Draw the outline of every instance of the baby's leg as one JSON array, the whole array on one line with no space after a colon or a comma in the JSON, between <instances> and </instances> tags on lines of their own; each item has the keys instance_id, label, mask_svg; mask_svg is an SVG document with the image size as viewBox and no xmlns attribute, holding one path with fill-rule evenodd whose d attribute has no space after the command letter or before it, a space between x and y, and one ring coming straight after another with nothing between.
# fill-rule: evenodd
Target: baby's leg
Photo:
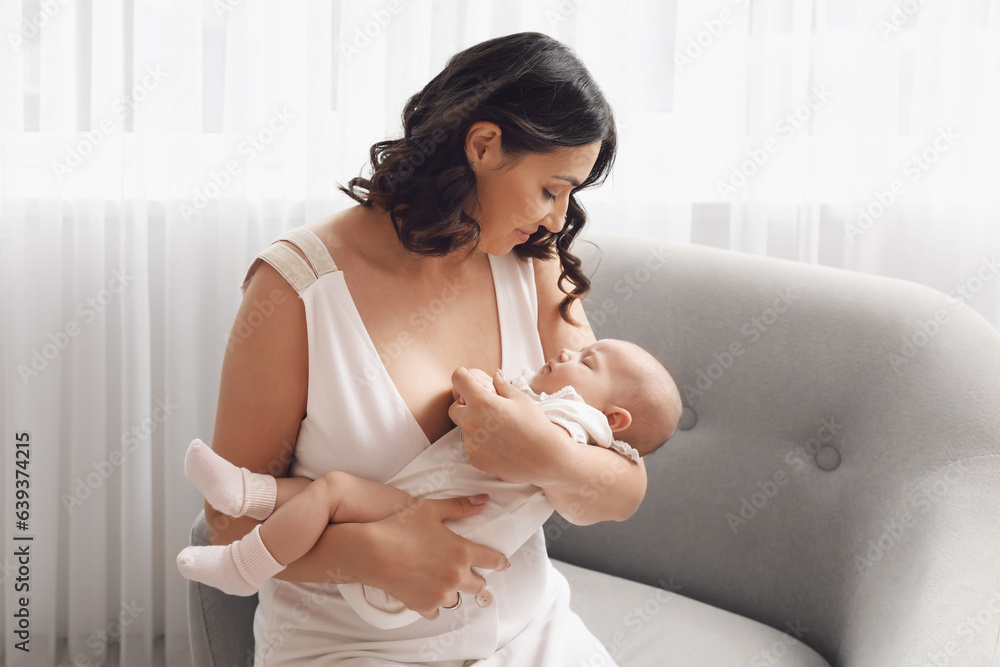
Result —
<instances>
[{"instance_id":1,"label":"baby's leg","mask_svg":"<svg viewBox=\"0 0 1000 667\"><path fill-rule=\"evenodd\" d=\"M301 491L293 495L263 523L242 539L224 546L186 547L178 556L177 565L186 578L206 583L234 595L252 595L269 579L311 550L330 522L367 522L380 520L407 506L412 498L402 490L339 472L332 472L308 484ZM307 481L303 478L287 479L283 490L291 493Z\"/></svg>"},{"instance_id":2,"label":"baby's leg","mask_svg":"<svg viewBox=\"0 0 1000 667\"><path fill-rule=\"evenodd\" d=\"M274 506L275 513L279 509L295 496L302 492L310 485L313 480L305 477L288 477L284 478L275 478L276 484L276 498Z\"/></svg>"},{"instance_id":3,"label":"baby's leg","mask_svg":"<svg viewBox=\"0 0 1000 667\"><path fill-rule=\"evenodd\" d=\"M185 456L185 474L196 486L211 506L232 517L248 516L260 520L267 518L274 511L277 494L277 486L274 477L251 472L245 468L238 467L220 456L199 439L195 439L189 446Z\"/></svg>"},{"instance_id":4,"label":"baby's leg","mask_svg":"<svg viewBox=\"0 0 1000 667\"><path fill-rule=\"evenodd\" d=\"M402 490L335 470L312 482L278 509L261 527L261 538L276 560L286 565L304 555L312 548L329 523L368 522L381 520L408 506L412 498Z\"/></svg>"},{"instance_id":5,"label":"baby's leg","mask_svg":"<svg viewBox=\"0 0 1000 667\"><path fill-rule=\"evenodd\" d=\"M288 478L278 478L251 472L247 469L238 467L217 454L199 439L195 439L190 445L185 457L185 474L198 488L209 503L215 508L230 516L237 517L245 515L258 520L265 519L309 485L313 480L304 477Z\"/></svg>"}]
</instances>

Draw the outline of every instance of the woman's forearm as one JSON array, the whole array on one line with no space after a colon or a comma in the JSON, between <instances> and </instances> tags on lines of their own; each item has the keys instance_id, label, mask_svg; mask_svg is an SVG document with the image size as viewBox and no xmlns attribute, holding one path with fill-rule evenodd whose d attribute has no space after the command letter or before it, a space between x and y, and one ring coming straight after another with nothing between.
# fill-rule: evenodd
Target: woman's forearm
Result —
<instances>
[{"instance_id":1,"label":"woman's forearm","mask_svg":"<svg viewBox=\"0 0 1000 667\"><path fill-rule=\"evenodd\" d=\"M354 530L363 524L330 524L314 546L306 555L291 563L275 577L286 581L324 583L322 582L345 583L356 581L356 576L345 560L357 547L359 530ZM226 545L242 538L261 522L248 517L232 518L217 511L206 503L205 512L211 543L215 545Z\"/></svg>"},{"instance_id":2,"label":"woman's forearm","mask_svg":"<svg viewBox=\"0 0 1000 667\"><path fill-rule=\"evenodd\" d=\"M324 584L365 583L379 588L430 620L438 616L440 607L453 602L457 591L473 594L480 593L486 581L472 569L504 570L510 566L507 558L495 549L469 541L450 530L443 522L468 517L479 512L485 505L471 503L468 497L424 501L410 511L367 523L344 523L328 525L313 549L276 576L281 580Z\"/></svg>"},{"instance_id":3,"label":"woman's forearm","mask_svg":"<svg viewBox=\"0 0 1000 667\"><path fill-rule=\"evenodd\" d=\"M645 467L641 458L637 464L608 449L597 446L585 446L574 441L563 431L564 436L553 449L555 462L544 480L539 483L551 505L567 520L578 525L586 525L609 520L623 521L631 517L641 503L645 493L647 482Z\"/></svg>"},{"instance_id":4,"label":"woman's forearm","mask_svg":"<svg viewBox=\"0 0 1000 667\"><path fill-rule=\"evenodd\" d=\"M583 525L609 520L623 521L631 516L640 505L646 491L646 472L642 461L636 464L605 448L577 443L566 430L550 421L536 402L516 388L498 374L495 379L496 392L488 392L475 381L466 369L459 367L452 376L453 384L466 399L466 405L453 404L448 414L460 428L470 463L477 468L511 482L526 482L542 488L553 507L569 521Z\"/></svg>"}]
</instances>

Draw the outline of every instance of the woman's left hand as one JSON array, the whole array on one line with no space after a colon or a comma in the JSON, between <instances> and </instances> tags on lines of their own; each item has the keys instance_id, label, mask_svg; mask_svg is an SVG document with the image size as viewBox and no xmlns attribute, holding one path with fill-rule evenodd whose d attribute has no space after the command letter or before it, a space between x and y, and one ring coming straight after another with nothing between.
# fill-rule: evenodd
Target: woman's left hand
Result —
<instances>
[{"instance_id":1,"label":"woman's left hand","mask_svg":"<svg viewBox=\"0 0 1000 667\"><path fill-rule=\"evenodd\" d=\"M455 391L465 399L465 404L453 403L449 410L449 418L462 429L462 438L472 466L508 482L529 483L542 487L556 480L561 462L573 440L565 430L549 421L536 402L515 387L498 372L492 378L496 393L483 387L466 368L459 368L451 375Z\"/></svg>"}]
</instances>

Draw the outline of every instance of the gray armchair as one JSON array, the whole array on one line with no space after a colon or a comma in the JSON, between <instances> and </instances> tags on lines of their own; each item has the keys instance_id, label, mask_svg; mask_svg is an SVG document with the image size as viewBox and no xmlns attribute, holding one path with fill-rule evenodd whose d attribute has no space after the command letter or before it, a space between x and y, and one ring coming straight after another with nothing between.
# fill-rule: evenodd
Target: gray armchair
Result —
<instances>
[{"instance_id":1,"label":"gray armchair","mask_svg":"<svg viewBox=\"0 0 1000 667\"><path fill-rule=\"evenodd\" d=\"M972 310L940 293L911 283L708 248L604 235L592 237L602 249L599 254L584 242L576 246L594 283L586 311L598 336L632 339L662 359L681 387L686 407L681 431L646 461L650 484L643 506L629 521L575 528L556 516L546 525L550 553L572 584L572 605L621 666L726 667L730 665L872 667L942 665L986 667L1000 663L1000 334ZM250 621L257 598L234 598L193 582L189 587L190 630L196 666L245 664L253 646ZM191 531L194 544L207 541L203 516Z\"/></svg>"}]
</instances>

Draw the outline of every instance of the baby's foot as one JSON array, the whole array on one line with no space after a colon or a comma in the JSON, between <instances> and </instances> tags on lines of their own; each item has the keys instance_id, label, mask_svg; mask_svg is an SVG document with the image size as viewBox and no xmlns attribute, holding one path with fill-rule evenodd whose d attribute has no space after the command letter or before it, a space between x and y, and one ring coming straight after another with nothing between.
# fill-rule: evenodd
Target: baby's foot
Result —
<instances>
[{"instance_id":1,"label":"baby's foot","mask_svg":"<svg viewBox=\"0 0 1000 667\"><path fill-rule=\"evenodd\" d=\"M212 507L232 517L248 516L258 520L266 519L273 511L276 499L276 483L273 477L254 473L234 465L217 454L198 438L191 442L185 456L185 474L196 486Z\"/></svg>"},{"instance_id":2,"label":"baby's foot","mask_svg":"<svg viewBox=\"0 0 1000 667\"><path fill-rule=\"evenodd\" d=\"M244 538L229 545L221 546L189 546L182 550L176 560L178 568L185 578L210 585L232 595L249 596L258 592L265 582L285 568L273 558L261 541L258 526Z\"/></svg>"}]
</instances>

